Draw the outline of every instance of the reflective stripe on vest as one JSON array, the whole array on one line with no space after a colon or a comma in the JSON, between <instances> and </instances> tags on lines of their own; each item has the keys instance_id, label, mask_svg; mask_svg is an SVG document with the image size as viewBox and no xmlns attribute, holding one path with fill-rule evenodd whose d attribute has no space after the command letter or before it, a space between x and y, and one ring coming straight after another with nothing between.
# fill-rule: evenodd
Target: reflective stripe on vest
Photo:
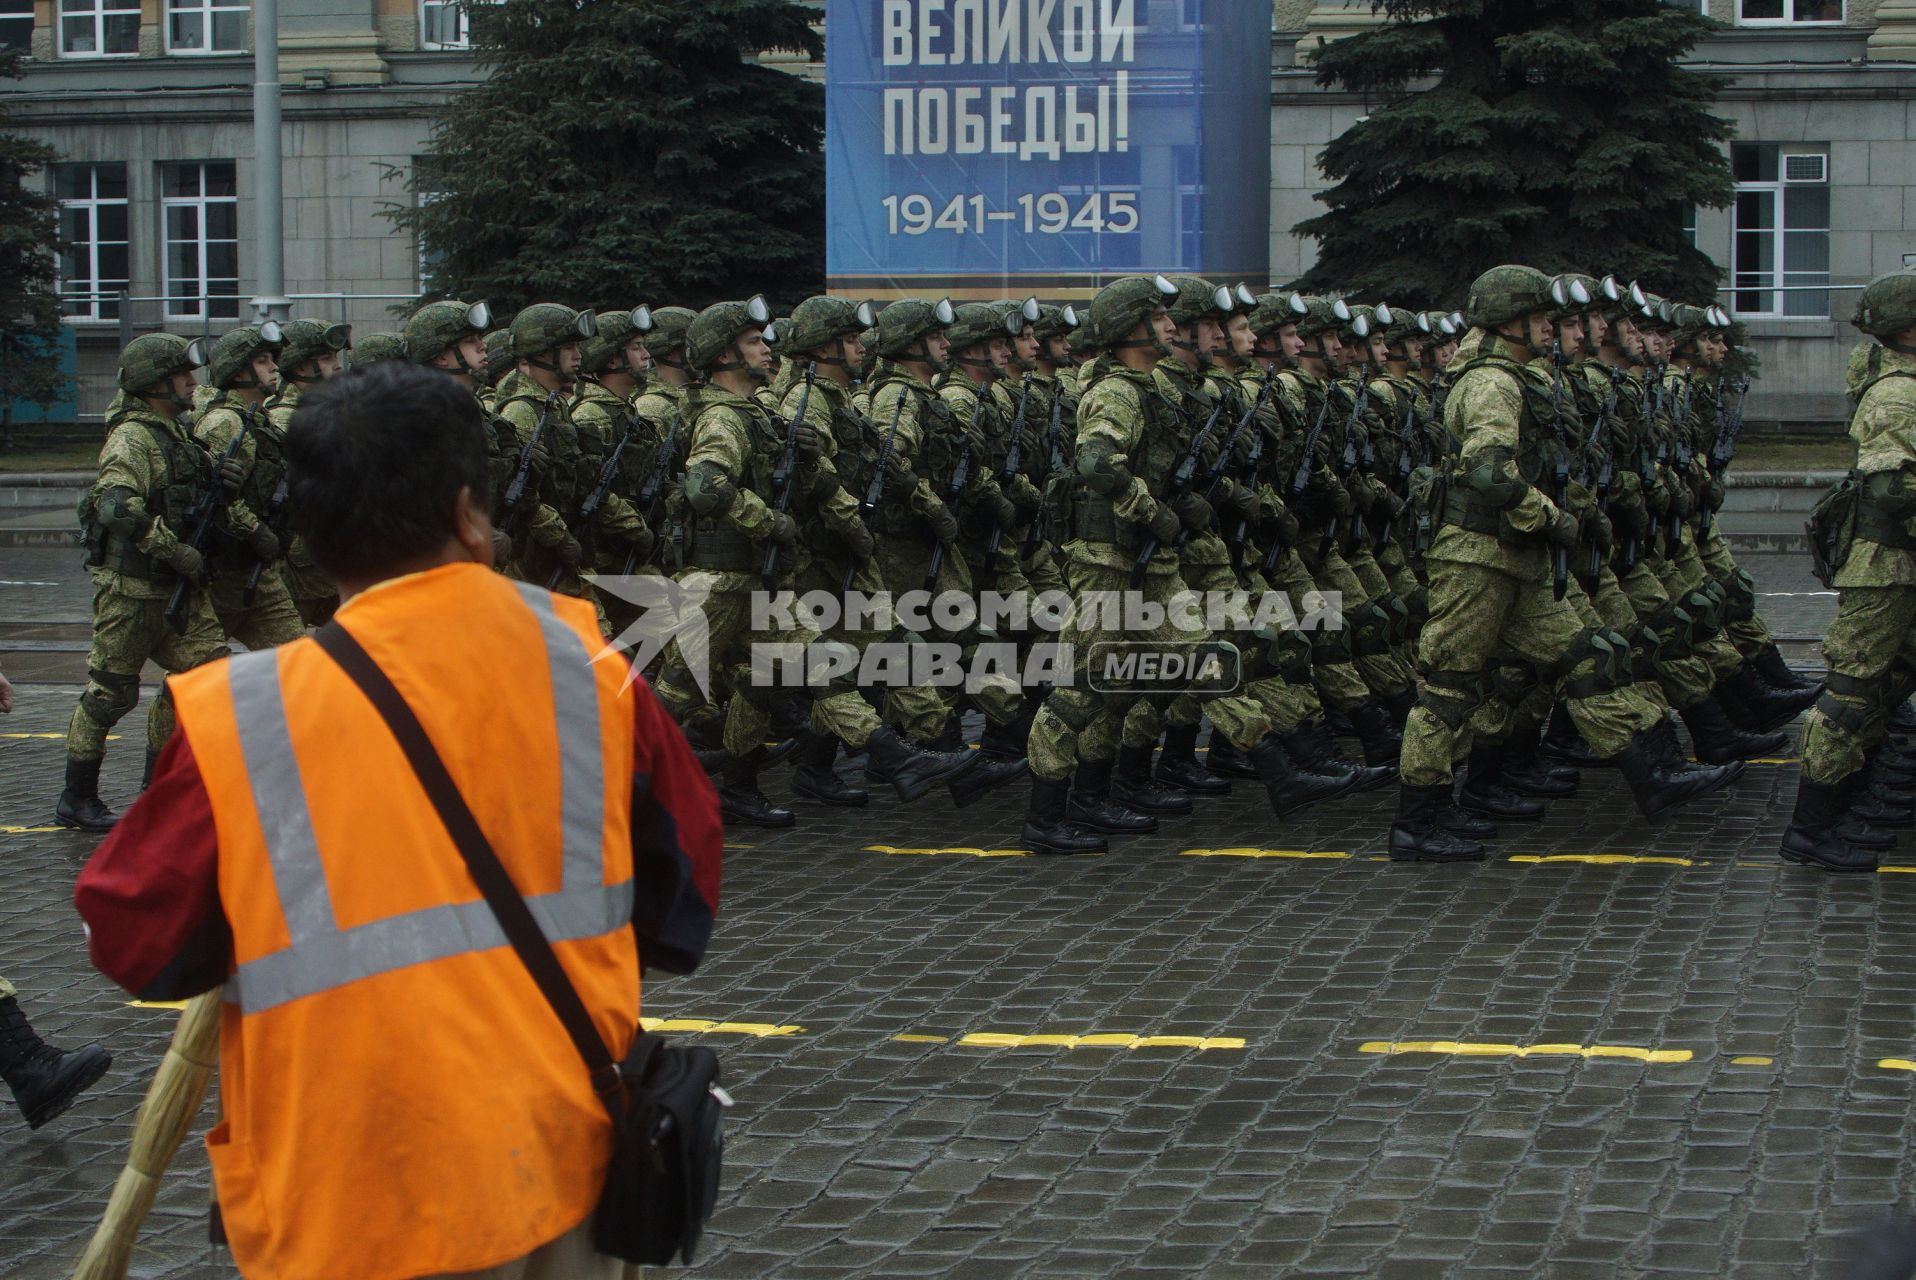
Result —
<instances>
[{"instance_id":1,"label":"reflective stripe on vest","mask_svg":"<svg viewBox=\"0 0 1916 1280\"><path fill-rule=\"evenodd\" d=\"M503 932L484 900L437 906L341 929L337 925L281 693L276 656L271 650L238 655L228 661L230 689L242 754L288 933L288 947L237 966L226 995L249 1015L396 969L507 945ZM526 899L550 942L556 943L610 933L631 920L635 889L631 880L609 887L602 884L604 785L598 694L588 652L580 637L557 616L548 593L523 583L515 585L539 621L550 673L561 761L563 856L563 888Z\"/></svg>"}]
</instances>

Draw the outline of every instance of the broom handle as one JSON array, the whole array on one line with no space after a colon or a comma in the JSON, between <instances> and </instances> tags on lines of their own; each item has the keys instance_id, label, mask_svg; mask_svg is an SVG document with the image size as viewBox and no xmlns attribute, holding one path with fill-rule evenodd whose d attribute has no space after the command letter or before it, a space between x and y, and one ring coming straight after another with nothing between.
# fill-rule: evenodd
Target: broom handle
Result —
<instances>
[{"instance_id":1,"label":"broom handle","mask_svg":"<svg viewBox=\"0 0 1916 1280\"><path fill-rule=\"evenodd\" d=\"M161 1178L196 1119L217 1061L222 991L217 989L192 998L183 1010L171 1041L138 1114L127 1161L116 1182L101 1222L73 1274L73 1280L124 1280L139 1230L155 1199Z\"/></svg>"}]
</instances>

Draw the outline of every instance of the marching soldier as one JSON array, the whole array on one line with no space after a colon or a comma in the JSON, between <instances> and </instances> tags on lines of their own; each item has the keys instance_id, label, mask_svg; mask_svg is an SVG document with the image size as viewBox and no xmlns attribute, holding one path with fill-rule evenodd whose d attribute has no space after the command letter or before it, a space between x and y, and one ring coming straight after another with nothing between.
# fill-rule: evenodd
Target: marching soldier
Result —
<instances>
[{"instance_id":1,"label":"marching soldier","mask_svg":"<svg viewBox=\"0 0 1916 1280\"><path fill-rule=\"evenodd\" d=\"M630 401L640 385L646 360L644 338L652 323L650 309L641 307L626 311L610 311L596 316L597 333L582 342L579 378L569 412L579 442L578 501L569 514L587 547L587 569L620 576L647 562L653 551L654 536L629 499L638 491L631 481L649 465L658 446L649 422L636 416ZM598 596L608 616L616 612L623 623L631 620L630 607L610 592Z\"/></svg>"},{"instance_id":2,"label":"marching soldier","mask_svg":"<svg viewBox=\"0 0 1916 1280\"><path fill-rule=\"evenodd\" d=\"M361 336L354 344L349 354L350 368L366 367L384 360L403 360L408 358L405 339L399 334L380 332Z\"/></svg>"},{"instance_id":3,"label":"marching soldier","mask_svg":"<svg viewBox=\"0 0 1916 1280\"><path fill-rule=\"evenodd\" d=\"M198 517L238 527L239 518L229 505L245 474L235 458L216 463L179 420L192 404L193 371L204 363L201 345L167 333L137 337L121 354L118 393L106 412L108 436L102 449L99 475L80 503L80 519L95 590L87 682L67 731L65 784L55 812L58 824L93 831L109 830L117 816L99 797L98 782L107 734L138 702L140 672L147 660L174 674L227 654L219 624L204 590L207 559L194 542ZM147 718L147 776L174 726L171 691L163 687Z\"/></svg>"},{"instance_id":4,"label":"marching soldier","mask_svg":"<svg viewBox=\"0 0 1916 1280\"><path fill-rule=\"evenodd\" d=\"M653 324L644 344L650 360L650 371L634 403L634 413L650 427L650 435L659 443L637 491L637 506L655 536L652 564L639 566L641 572L675 573L680 566L677 528L683 516L678 507L688 432L683 417L684 399L692 379L685 363L685 335L696 313L684 307L665 307L652 311Z\"/></svg>"},{"instance_id":5,"label":"marching soldier","mask_svg":"<svg viewBox=\"0 0 1916 1280\"><path fill-rule=\"evenodd\" d=\"M302 318L283 326L284 343L279 357L281 380L278 391L265 403L268 430L276 437L274 444L279 448L304 390L340 373L352 344L350 326ZM284 503L276 480L270 522L285 551L280 567L298 612L307 625L318 626L329 620L338 603L338 590L328 575L315 564L302 539L291 533L283 516Z\"/></svg>"},{"instance_id":6,"label":"marching soldier","mask_svg":"<svg viewBox=\"0 0 1916 1280\"><path fill-rule=\"evenodd\" d=\"M576 513L584 494L580 492L582 468L578 434L566 405L578 378L581 342L597 333L594 313L551 303L528 306L515 315L510 327L515 369L496 383L494 411L511 425L521 449L543 447L549 463L541 486L514 496L529 512L524 524L525 540L518 548L519 562L526 579L571 596L593 599L580 574L585 555L582 542L564 513Z\"/></svg>"}]
</instances>

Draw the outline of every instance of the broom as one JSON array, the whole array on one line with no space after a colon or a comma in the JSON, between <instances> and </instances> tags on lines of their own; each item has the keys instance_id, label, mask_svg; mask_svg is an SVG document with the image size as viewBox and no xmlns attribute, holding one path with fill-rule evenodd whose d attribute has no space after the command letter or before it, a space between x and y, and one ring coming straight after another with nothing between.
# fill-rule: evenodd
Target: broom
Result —
<instances>
[{"instance_id":1,"label":"broom","mask_svg":"<svg viewBox=\"0 0 1916 1280\"><path fill-rule=\"evenodd\" d=\"M198 1113L217 1060L222 992L217 989L192 998L181 1014L171 1042L149 1088L135 1123L128 1159L117 1180L100 1223L73 1275L73 1280L124 1280L139 1230L154 1201L162 1177Z\"/></svg>"}]
</instances>

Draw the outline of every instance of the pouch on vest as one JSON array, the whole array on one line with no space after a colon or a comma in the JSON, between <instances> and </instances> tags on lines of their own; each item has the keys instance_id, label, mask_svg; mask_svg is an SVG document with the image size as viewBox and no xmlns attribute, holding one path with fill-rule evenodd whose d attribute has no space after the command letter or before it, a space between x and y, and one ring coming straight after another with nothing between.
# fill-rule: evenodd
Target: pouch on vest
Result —
<instances>
[{"instance_id":1,"label":"pouch on vest","mask_svg":"<svg viewBox=\"0 0 1916 1280\"><path fill-rule=\"evenodd\" d=\"M1813 572L1820 584L1832 589L1834 576L1848 560L1855 540L1860 488L1857 475L1853 472L1823 495L1814 507L1806 523Z\"/></svg>"}]
</instances>

